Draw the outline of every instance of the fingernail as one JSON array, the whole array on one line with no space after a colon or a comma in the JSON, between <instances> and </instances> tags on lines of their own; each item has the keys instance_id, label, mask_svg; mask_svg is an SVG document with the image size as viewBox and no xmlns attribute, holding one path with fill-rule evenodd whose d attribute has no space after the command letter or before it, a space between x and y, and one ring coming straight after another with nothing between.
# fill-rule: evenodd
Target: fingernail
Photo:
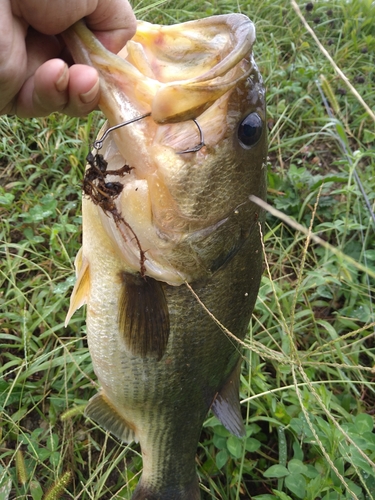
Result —
<instances>
[{"instance_id":1,"label":"fingernail","mask_svg":"<svg viewBox=\"0 0 375 500\"><path fill-rule=\"evenodd\" d=\"M60 92L65 91L68 85L69 77L69 73L67 65L65 64L62 72L60 76L55 85L56 89Z\"/></svg>"},{"instance_id":2,"label":"fingernail","mask_svg":"<svg viewBox=\"0 0 375 500\"><path fill-rule=\"evenodd\" d=\"M83 94L80 94L79 96L81 100L84 104L88 104L95 100L98 94L99 90L99 80L97 80L94 86L87 92Z\"/></svg>"}]
</instances>

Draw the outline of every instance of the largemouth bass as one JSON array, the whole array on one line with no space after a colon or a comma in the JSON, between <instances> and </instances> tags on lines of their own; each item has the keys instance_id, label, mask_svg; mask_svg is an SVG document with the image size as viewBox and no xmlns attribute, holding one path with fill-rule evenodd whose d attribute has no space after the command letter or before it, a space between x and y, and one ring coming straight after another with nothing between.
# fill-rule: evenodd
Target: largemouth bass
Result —
<instances>
[{"instance_id":1,"label":"largemouth bass","mask_svg":"<svg viewBox=\"0 0 375 500\"><path fill-rule=\"evenodd\" d=\"M88 402L86 414L124 442L139 441L143 459L143 472L132 500L196 500L200 497L195 465L195 456L203 422L210 408L230 433L245 436L239 401L239 385L241 354L238 343L224 333L221 324L241 340L245 336L256 298L262 271L262 254L259 224L263 217L261 210L248 199L251 194L265 198L266 155L265 92L252 52L255 35L254 26L245 15L229 14L167 27L140 22L135 36L118 56L106 51L81 21L63 35L76 62L87 63L98 69L101 85L100 107L109 121L98 135L97 148L89 156L84 182L83 211L83 245L75 261L77 276L67 320L81 304L87 303L87 336L94 367L102 389ZM143 116L137 121L104 134L107 129Z\"/></svg>"}]
</instances>

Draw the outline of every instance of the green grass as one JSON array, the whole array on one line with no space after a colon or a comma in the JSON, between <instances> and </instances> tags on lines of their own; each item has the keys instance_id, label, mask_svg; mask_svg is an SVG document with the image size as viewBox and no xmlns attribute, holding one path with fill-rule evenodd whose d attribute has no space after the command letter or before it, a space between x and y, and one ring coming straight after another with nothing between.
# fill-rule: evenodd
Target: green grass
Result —
<instances>
[{"instance_id":1,"label":"green grass","mask_svg":"<svg viewBox=\"0 0 375 500\"><path fill-rule=\"evenodd\" d=\"M320 243L273 213L268 214L264 235L265 272L244 352L241 397L248 438L244 441L231 436L211 415L206 421L197 456L203 499L310 500L375 499L375 353L374 346L375 246L374 225L355 177L361 181L373 210L375 201L375 122L317 46L287 0L241 3L241 10L257 24L256 56L267 87L269 142L269 204L325 241ZM84 121L57 115L39 121L0 117L0 411L0 498L39 500L56 498L92 500L130 497L142 468L138 446L125 447L83 416L84 405L98 388L86 344L84 310L76 313L66 330L63 325L74 280L73 261L81 239L80 188L87 149L99 129L100 116L95 114ZM299 4L308 24L370 108L375 109L375 5L369 0L315 2L311 13ZM168 23L239 10L236 1L173 1L150 10L149 0L138 3L139 16L153 22ZM331 115L323 105L319 87L329 102Z\"/></svg>"}]
</instances>

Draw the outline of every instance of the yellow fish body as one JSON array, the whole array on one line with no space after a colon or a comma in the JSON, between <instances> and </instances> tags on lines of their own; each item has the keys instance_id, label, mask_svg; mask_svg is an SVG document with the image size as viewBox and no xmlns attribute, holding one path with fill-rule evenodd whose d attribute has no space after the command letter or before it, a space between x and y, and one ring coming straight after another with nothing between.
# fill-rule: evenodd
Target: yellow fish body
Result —
<instances>
[{"instance_id":1,"label":"yellow fish body","mask_svg":"<svg viewBox=\"0 0 375 500\"><path fill-rule=\"evenodd\" d=\"M135 36L117 57L105 50L82 22L65 33L65 39L76 61L93 65L99 72L101 84L100 107L109 120L99 135L99 140L107 128L146 115L143 119L112 131L98 145L102 150L91 153L84 181L83 212L83 245L76 259L77 280L72 296L67 321L78 307L86 302L88 342L95 370L102 390L88 402L86 414L124 442L139 441L142 449L143 473L132 500L196 500L200 497L195 465L195 456L202 425L210 408L227 429L238 436L245 435L238 397L241 355L238 344L227 336L197 300L189 286L217 320L241 340L245 336L257 294L262 270L262 255L259 223L264 215L249 199L250 194L265 198L266 157L265 96L263 84L252 55L256 29L247 17L239 14L229 14L171 26L161 26L140 22Z\"/></svg>"}]
</instances>

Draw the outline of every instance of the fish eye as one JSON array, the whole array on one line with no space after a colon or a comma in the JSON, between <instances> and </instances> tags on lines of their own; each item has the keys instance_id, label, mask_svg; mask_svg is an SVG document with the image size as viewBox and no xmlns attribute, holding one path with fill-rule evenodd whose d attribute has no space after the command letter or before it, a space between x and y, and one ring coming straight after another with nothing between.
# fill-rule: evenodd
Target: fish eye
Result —
<instances>
[{"instance_id":1,"label":"fish eye","mask_svg":"<svg viewBox=\"0 0 375 500\"><path fill-rule=\"evenodd\" d=\"M263 124L261 117L255 112L253 112L246 116L240 124L238 128L238 138L241 146L247 149L255 145L259 140L262 134Z\"/></svg>"}]
</instances>

